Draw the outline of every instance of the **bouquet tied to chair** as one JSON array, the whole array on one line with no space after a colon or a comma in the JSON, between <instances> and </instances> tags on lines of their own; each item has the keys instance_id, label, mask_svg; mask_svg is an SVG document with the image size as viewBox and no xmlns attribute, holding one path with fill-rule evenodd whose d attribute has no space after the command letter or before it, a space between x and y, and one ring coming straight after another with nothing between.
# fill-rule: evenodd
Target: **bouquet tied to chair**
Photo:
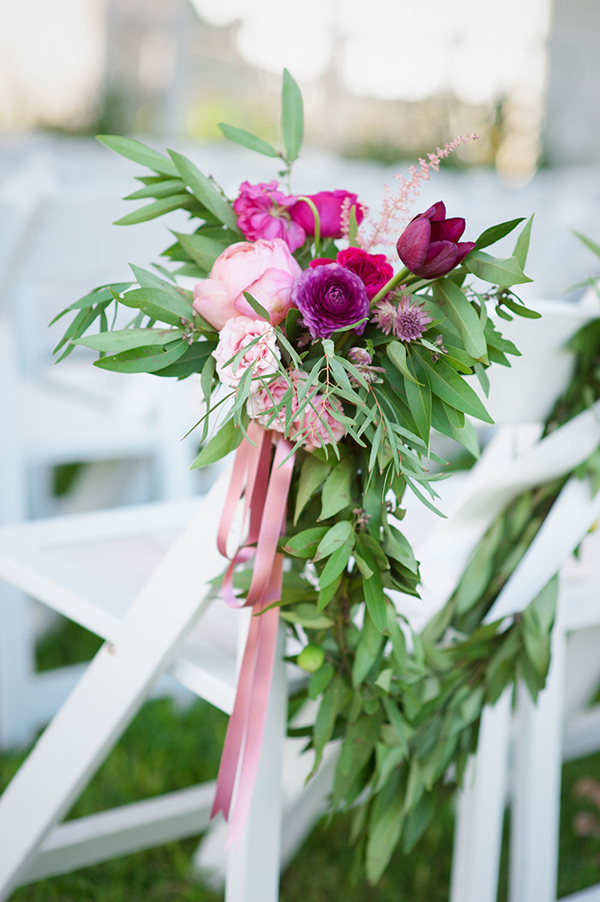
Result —
<instances>
[{"instance_id":1,"label":"bouquet tied to chair","mask_svg":"<svg viewBox=\"0 0 600 902\"><path fill-rule=\"evenodd\" d=\"M355 808L353 835L370 881L377 882L399 840L409 851L433 818L450 766L458 781L476 741L482 706L497 699L510 675L481 671L481 663L505 641L496 630L442 642L439 628L429 637L413 633L401 598L418 595L419 565L401 527L403 497L408 490L435 510L435 483L444 464L430 449L432 429L462 444L474 458L479 450L472 418L492 423L482 400L490 364L509 365L507 355L519 353L487 315L494 303L499 316L530 315L511 288L530 280L523 274L532 220L521 231L511 256L495 258L484 249L515 230L522 218L488 228L474 241L463 241L465 219L448 215L442 200L410 219L408 209L421 184L466 137L448 143L399 179L397 192L387 188L379 218L372 216L354 192L337 188L310 195L292 193L288 182L303 139L303 107L299 88L286 70L282 83L282 151L244 130L221 125L227 138L278 162L281 182L242 184L233 202L187 158L171 150L168 157L128 138L102 136L106 146L149 169L128 199L149 201L118 223L135 224L181 209L189 213L191 230L178 232L164 254L171 266L156 265L154 273L133 265L134 282L100 286L67 309L75 314L57 350L65 357L78 343L100 352L95 365L113 371L199 379L206 407L199 423L201 448L194 465L201 468L235 451L230 489L216 540L230 562L223 580L223 597L232 606L252 605L254 612L220 770L215 808L231 816L232 840L239 839L251 798L260 750L279 619L283 619L302 646L294 661L309 675L303 694L319 703L313 725L298 729L314 754L314 773L330 740L341 741L331 802L333 810ZM241 546L231 549L230 529L239 500L244 500L247 528ZM110 309L134 311L125 329L108 323ZM195 279L193 290L182 286L183 277Z\"/></svg>"}]
</instances>

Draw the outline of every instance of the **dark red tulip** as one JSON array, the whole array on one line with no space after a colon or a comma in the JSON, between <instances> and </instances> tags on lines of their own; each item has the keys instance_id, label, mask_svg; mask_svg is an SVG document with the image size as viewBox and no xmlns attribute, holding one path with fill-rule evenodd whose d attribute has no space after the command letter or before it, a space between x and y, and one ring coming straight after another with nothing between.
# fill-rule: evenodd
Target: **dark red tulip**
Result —
<instances>
[{"instance_id":1,"label":"dark red tulip","mask_svg":"<svg viewBox=\"0 0 600 902\"><path fill-rule=\"evenodd\" d=\"M422 278L435 279L445 275L455 268L475 246L475 242L458 242L465 229L465 220L461 218L445 219L446 212L444 203L440 201L421 214L417 215L408 225L398 240L397 251L402 262L412 273Z\"/></svg>"}]
</instances>

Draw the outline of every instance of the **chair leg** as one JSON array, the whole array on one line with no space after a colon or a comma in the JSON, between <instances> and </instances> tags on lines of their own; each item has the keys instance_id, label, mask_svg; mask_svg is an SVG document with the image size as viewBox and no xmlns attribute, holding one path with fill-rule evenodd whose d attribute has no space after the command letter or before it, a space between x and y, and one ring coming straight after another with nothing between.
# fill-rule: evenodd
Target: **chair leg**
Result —
<instances>
[{"instance_id":1,"label":"chair leg","mask_svg":"<svg viewBox=\"0 0 600 902\"><path fill-rule=\"evenodd\" d=\"M478 751L468 764L464 788L458 793L450 895L451 902L496 902L497 896L503 821L506 798L512 691L507 688L493 708L485 708L481 722Z\"/></svg>"},{"instance_id":2,"label":"chair leg","mask_svg":"<svg viewBox=\"0 0 600 902\"><path fill-rule=\"evenodd\" d=\"M279 882L282 810L282 765L287 716L287 685L284 657L285 651L285 626L280 624L279 635L260 763L252 804L244 833L238 848L229 850L227 858L225 902L277 902Z\"/></svg>"},{"instance_id":3,"label":"chair leg","mask_svg":"<svg viewBox=\"0 0 600 902\"><path fill-rule=\"evenodd\" d=\"M31 606L28 598L12 586L2 583L0 587L0 749L26 745L32 738L33 730L38 725L31 720L28 694L33 680L35 659L34 640L31 618Z\"/></svg>"},{"instance_id":4,"label":"chair leg","mask_svg":"<svg viewBox=\"0 0 600 902\"><path fill-rule=\"evenodd\" d=\"M66 814L142 704L151 685L172 657L173 651L201 613L201 601L194 591L171 598L168 606L156 595L148 605L136 605L123 623L116 644L104 644L59 712L44 733L0 799L0 834L3 838L0 862L0 902L7 899L26 871L48 831ZM148 629L146 620L153 624L152 633Z\"/></svg>"},{"instance_id":5,"label":"chair leg","mask_svg":"<svg viewBox=\"0 0 600 902\"><path fill-rule=\"evenodd\" d=\"M515 780L512 806L509 896L510 902L556 902L562 753L562 704L563 696L566 636L559 623L555 626L552 644L552 660L546 686L535 706L524 686L520 686L515 743Z\"/></svg>"}]
</instances>

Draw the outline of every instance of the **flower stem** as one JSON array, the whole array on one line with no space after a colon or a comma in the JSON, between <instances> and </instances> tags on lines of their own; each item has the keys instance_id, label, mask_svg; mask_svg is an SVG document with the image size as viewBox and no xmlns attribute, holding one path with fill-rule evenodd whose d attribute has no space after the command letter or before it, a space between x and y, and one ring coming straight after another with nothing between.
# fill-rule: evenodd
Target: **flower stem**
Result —
<instances>
[{"instance_id":1,"label":"flower stem","mask_svg":"<svg viewBox=\"0 0 600 902\"><path fill-rule=\"evenodd\" d=\"M414 278L413 274L404 266L400 271L391 278L377 293L373 298L371 302L371 306L372 308L400 283L404 281L409 281L411 277Z\"/></svg>"},{"instance_id":2,"label":"flower stem","mask_svg":"<svg viewBox=\"0 0 600 902\"><path fill-rule=\"evenodd\" d=\"M298 200L306 203L312 211L314 218L314 235L315 257L319 257L320 245L320 216L314 201L308 197L304 196L298 196Z\"/></svg>"}]
</instances>

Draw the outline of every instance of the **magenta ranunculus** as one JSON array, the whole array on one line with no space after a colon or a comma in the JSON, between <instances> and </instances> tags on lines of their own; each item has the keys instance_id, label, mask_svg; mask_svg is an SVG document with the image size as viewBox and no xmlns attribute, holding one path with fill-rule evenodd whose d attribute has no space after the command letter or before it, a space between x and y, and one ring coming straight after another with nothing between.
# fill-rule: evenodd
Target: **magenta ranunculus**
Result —
<instances>
[{"instance_id":1,"label":"magenta ranunculus","mask_svg":"<svg viewBox=\"0 0 600 902\"><path fill-rule=\"evenodd\" d=\"M301 268L290 252L288 246L281 239L265 240L260 239L253 243L239 241L229 246L215 261L209 278L197 283L194 289L194 309L219 331L230 318L241 314L254 319L259 318L244 297L244 291L248 292L268 311L272 326L282 321L292 305L291 296L292 285L301 273Z\"/></svg>"},{"instance_id":2,"label":"magenta ranunculus","mask_svg":"<svg viewBox=\"0 0 600 902\"><path fill-rule=\"evenodd\" d=\"M247 180L241 184L239 197L233 202L233 208L238 218L238 226L248 240L265 239L269 240L277 238L285 241L292 252L305 242L305 232L301 225L291 217L291 211L298 199L292 195L284 195L278 188L278 181L268 183L260 183L252 186Z\"/></svg>"},{"instance_id":3,"label":"magenta ranunculus","mask_svg":"<svg viewBox=\"0 0 600 902\"><path fill-rule=\"evenodd\" d=\"M313 338L328 338L337 330L349 327L369 315L369 300L364 284L356 274L336 263L330 263L305 270L296 281L292 289L292 302L300 311L305 324ZM362 334L366 323L362 323L356 330L358 334Z\"/></svg>"},{"instance_id":4,"label":"magenta ranunculus","mask_svg":"<svg viewBox=\"0 0 600 902\"><path fill-rule=\"evenodd\" d=\"M370 301L378 292L393 276L393 269L383 254L370 254L360 248L350 247L337 253L336 262L357 275L365 286L368 297ZM309 263L312 268L334 261L324 258L318 258Z\"/></svg>"},{"instance_id":5,"label":"magenta ranunculus","mask_svg":"<svg viewBox=\"0 0 600 902\"><path fill-rule=\"evenodd\" d=\"M347 203L348 211L351 206L356 206L357 223L360 224L364 216L364 211L358 203L358 195L342 190L323 191L313 195L306 195L315 205L319 214L321 236L325 238L337 238L342 237L342 208L345 200L348 199ZM315 234L315 226L313 210L303 201L299 200L291 210L292 219L304 230L306 234L311 236Z\"/></svg>"},{"instance_id":6,"label":"magenta ranunculus","mask_svg":"<svg viewBox=\"0 0 600 902\"><path fill-rule=\"evenodd\" d=\"M475 246L475 242L458 242L465 229L465 220L461 218L445 219L446 212L444 203L440 201L421 214L417 215L408 225L398 240L397 249L400 259L412 273L422 278L435 279L445 275L455 268Z\"/></svg>"}]
</instances>

